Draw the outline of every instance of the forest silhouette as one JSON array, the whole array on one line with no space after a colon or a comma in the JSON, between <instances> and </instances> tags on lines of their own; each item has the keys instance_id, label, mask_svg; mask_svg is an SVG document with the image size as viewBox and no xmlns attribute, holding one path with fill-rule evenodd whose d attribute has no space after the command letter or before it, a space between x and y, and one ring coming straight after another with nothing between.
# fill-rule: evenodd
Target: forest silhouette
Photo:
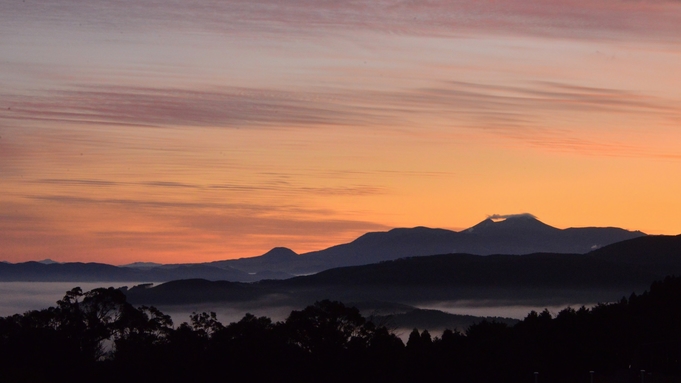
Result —
<instances>
[{"instance_id":1,"label":"forest silhouette","mask_svg":"<svg viewBox=\"0 0 681 383\"><path fill-rule=\"evenodd\" d=\"M299 311L294 311L282 322L246 314L239 322L223 325L214 313L192 313L189 321L174 327L171 317L152 307L131 305L122 290L101 288L86 292L73 288L53 307L0 318L0 380L7 382L126 382L149 381L178 382L199 381L260 382L531 382L607 382L678 382L681 377L681 277L668 277L662 281L654 282L647 292L591 308L566 308L554 316L546 310L532 313L514 326L496 322L481 321L463 332L447 330L438 336L414 328L405 343L388 328L368 321L357 309L334 301L319 301Z\"/></svg>"}]
</instances>

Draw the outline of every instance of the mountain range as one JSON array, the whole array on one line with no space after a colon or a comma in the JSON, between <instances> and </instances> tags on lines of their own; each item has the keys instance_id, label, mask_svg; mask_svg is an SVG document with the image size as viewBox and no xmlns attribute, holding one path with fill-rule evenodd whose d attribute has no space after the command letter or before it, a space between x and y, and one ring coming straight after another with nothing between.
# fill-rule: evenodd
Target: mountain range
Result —
<instances>
[{"instance_id":1,"label":"mountain range","mask_svg":"<svg viewBox=\"0 0 681 383\"><path fill-rule=\"evenodd\" d=\"M646 235L639 231L629 231L619 228L606 228L594 227L559 229L545 224L529 214L510 215L501 220L489 218L468 229L459 232L448 230L423 227L393 229L389 231L368 233L349 243L335 246L322 250L298 255L290 249L276 248L261 256L257 257L213 262L211 265L228 266L251 273L273 270L294 274L308 274L339 267L369 264L406 257L454 253L485 255L499 254L520 255L540 252L555 253L571 253L582 254L613 243Z\"/></svg>"},{"instance_id":2,"label":"mountain range","mask_svg":"<svg viewBox=\"0 0 681 383\"><path fill-rule=\"evenodd\" d=\"M585 254L536 253L525 255L493 255L451 254L411 257L367 265L336 268L310 275L281 280L268 280L252 283L244 283L195 279L167 282L156 287L144 286L134 287L126 291L129 300L137 304L172 305L205 302L220 302L237 305L243 302L261 302L272 305L300 305L322 299L346 301L384 301L418 306L440 302L468 300L485 301L491 300L512 302L518 304L537 302L542 305L608 301L646 288L651 282L669 275L681 275L681 236L647 236L616 243Z\"/></svg>"},{"instance_id":3,"label":"mountain range","mask_svg":"<svg viewBox=\"0 0 681 383\"><path fill-rule=\"evenodd\" d=\"M260 256L195 264L182 264L164 265L140 262L121 267L97 263L55 263L49 260L16 264L0 263L0 281L138 281L161 282L189 278L249 282L267 279L284 279L340 267L365 265L408 257L456 253L479 255L503 254L518 255L537 253L582 254L619 241L645 236L643 232L612 228L594 227L559 229L543 223L530 214L520 214L506 217L502 220L489 218L470 228L458 232L450 230L421 227L395 229L385 232L375 232L364 234L352 242L335 246L322 250L299 254L287 248L277 247Z\"/></svg>"}]
</instances>

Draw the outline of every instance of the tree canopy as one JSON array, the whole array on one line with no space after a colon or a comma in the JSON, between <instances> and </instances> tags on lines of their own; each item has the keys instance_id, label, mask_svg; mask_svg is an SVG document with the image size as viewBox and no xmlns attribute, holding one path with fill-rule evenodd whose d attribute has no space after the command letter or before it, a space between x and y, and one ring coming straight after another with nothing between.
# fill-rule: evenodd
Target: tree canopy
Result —
<instances>
[{"instance_id":1,"label":"tree canopy","mask_svg":"<svg viewBox=\"0 0 681 383\"><path fill-rule=\"evenodd\" d=\"M88 381L112 382L159 381L207 381L216 377L232 382L269 382L274 381L325 382L533 382L536 371L541 382L586 382L594 370L595 382L640 381L641 370L645 370L645 382L681 381L681 278L670 277L652 284L648 292L589 308L567 308L554 315L547 311L529 313L524 320L512 327L502 323L482 321L463 332L448 330L435 337L426 330L413 329L405 343L391 330L367 321L356 308L332 301L319 301L299 311L292 311L286 320L280 322L247 314L238 322L223 325L214 313L193 313L187 321L175 327L170 317L154 307L134 307L128 303L123 292L112 288L84 292L79 288L72 289L53 307L0 318L0 380L7 382Z\"/></svg>"}]
</instances>

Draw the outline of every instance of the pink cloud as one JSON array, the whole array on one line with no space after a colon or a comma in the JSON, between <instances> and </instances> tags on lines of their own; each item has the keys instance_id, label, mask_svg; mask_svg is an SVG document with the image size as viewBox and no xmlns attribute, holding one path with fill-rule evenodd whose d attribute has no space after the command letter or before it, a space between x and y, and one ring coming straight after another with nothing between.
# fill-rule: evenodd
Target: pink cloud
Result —
<instances>
[{"instance_id":1,"label":"pink cloud","mask_svg":"<svg viewBox=\"0 0 681 383\"><path fill-rule=\"evenodd\" d=\"M103 126L171 127L175 126L194 127L268 129L292 128L331 129L336 127L417 130L423 134L420 123L434 116L450 121L451 126L487 132L541 146L581 152L590 147L596 152L614 153L605 149L610 143L599 144L574 135L570 129L582 129L596 117L613 119L634 117L660 124L666 122L672 124L681 118L678 101L626 90L581 86L552 82L532 82L511 86L448 81L428 88L407 88L394 92L380 91L338 90L288 92L272 90L222 87L210 91L177 89L121 87L84 87L69 91L49 91L30 97L5 96L14 106L11 111L0 111L0 127L42 121L83 124L90 127ZM244 188L273 189L298 193L375 194L383 192L368 185L348 185L343 189L310 188L301 184L287 188L274 185L241 185L223 184L202 186L235 190ZM630 143L632 147L619 151L623 155L676 157L679 153L657 153L647 149L636 149L636 143ZM577 121L572 127L555 125L554 120L562 116ZM159 181L156 186L188 187ZM4 155L18 155L22 152L16 148Z\"/></svg>"},{"instance_id":2,"label":"pink cloud","mask_svg":"<svg viewBox=\"0 0 681 383\"><path fill-rule=\"evenodd\" d=\"M489 33L522 34L577 38L663 39L671 42L677 41L681 30L681 5L678 1L568 0L543 1L527 0L480 1L468 0L401 1L397 0L380 1L364 0L350 2L306 0L281 1L269 0L233 0L227 1L209 0L186 2L145 2L129 0L108 1L104 3L81 0L53 0L31 5L19 2L5 2L0 8L0 20L16 25L39 23L51 27L70 27L118 30L156 30L209 31L233 35L276 34L281 37L348 30L368 30L409 35L454 35L468 33Z\"/></svg>"},{"instance_id":3,"label":"pink cloud","mask_svg":"<svg viewBox=\"0 0 681 383\"><path fill-rule=\"evenodd\" d=\"M107 124L156 127L169 126L218 126L233 127L258 126L298 126L326 124L335 125L341 124L348 125L358 123L360 118L372 118L369 114L359 111L349 114L336 104L326 101L309 102L303 94L271 90L226 88L215 91L201 91L182 89L118 87L92 87L50 92L42 96L5 96L3 101L14 106L11 110L0 112L0 121L7 120L41 121L103 125Z\"/></svg>"},{"instance_id":4,"label":"pink cloud","mask_svg":"<svg viewBox=\"0 0 681 383\"><path fill-rule=\"evenodd\" d=\"M102 87L98 90L93 86L70 91L47 91L40 95L19 97L6 95L1 97L16 106L10 111L0 111L0 121L45 121L94 125L112 125L150 127L182 126L235 128L240 127L371 126L396 123L401 120L401 112L418 113L445 112L453 108L460 112L481 113L508 113L508 117L517 115L516 111L529 112L540 109L598 111L617 113L659 113L677 117L680 113L673 101L622 90L588 87L546 82L530 83L523 86L501 86L461 82L444 82L438 87L405 89L393 92L350 90L346 91L338 90L295 92L224 87L210 91L178 89L120 87Z\"/></svg>"}]
</instances>

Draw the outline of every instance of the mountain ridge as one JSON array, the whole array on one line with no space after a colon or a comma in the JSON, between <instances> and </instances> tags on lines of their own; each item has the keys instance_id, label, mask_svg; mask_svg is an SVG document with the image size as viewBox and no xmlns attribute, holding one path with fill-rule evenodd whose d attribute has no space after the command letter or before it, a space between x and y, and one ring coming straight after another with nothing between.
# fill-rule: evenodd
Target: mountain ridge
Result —
<instances>
[{"instance_id":1,"label":"mountain ridge","mask_svg":"<svg viewBox=\"0 0 681 383\"><path fill-rule=\"evenodd\" d=\"M47 265L0 264L0 281L34 280L39 281L93 281L98 279L105 280L163 282L178 279L196 278L250 282L265 279L285 279L300 275L306 275L340 267L364 265L410 257L455 253L482 255L505 254L519 255L537 253L584 254L594 249L624 240L645 236L642 232L609 227L603 228L595 227L559 229L546 224L529 214L505 216L491 216L470 228L458 232L445 229L420 226L412 228L396 228L382 232L368 232L348 243L335 245L325 249L299 254L285 247L276 247L260 256L210 262L167 265L141 262L121 266L120 270L109 264L108 275L102 266L93 263L86 267L81 263L55 263Z\"/></svg>"},{"instance_id":2,"label":"mountain ridge","mask_svg":"<svg viewBox=\"0 0 681 383\"><path fill-rule=\"evenodd\" d=\"M528 254L540 252L584 254L594 249L613 243L646 235L639 231L629 231L624 229L611 227L593 227L558 229L542 222L532 215L526 213L506 216L492 216L469 228L459 231L419 226L412 228L395 228L387 231L365 233L349 243L335 245L325 249L304 253L288 259L288 264L281 262L277 264L279 271L295 274L309 274L332 268L375 263L405 257L452 253L463 253L480 255L503 254ZM261 256L236 260L217 261L216 264L227 265L249 272L257 272L270 267Z\"/></svg>"}]
</instances>

